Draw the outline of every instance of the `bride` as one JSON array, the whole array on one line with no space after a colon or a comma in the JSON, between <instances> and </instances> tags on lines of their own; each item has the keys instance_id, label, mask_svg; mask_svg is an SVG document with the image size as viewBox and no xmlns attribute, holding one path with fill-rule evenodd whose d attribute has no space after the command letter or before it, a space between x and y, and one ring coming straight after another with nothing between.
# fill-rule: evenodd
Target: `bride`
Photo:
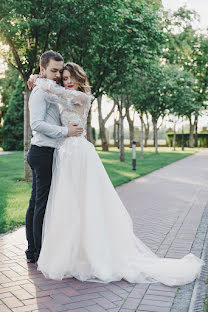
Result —
<instances>
[{"instance_id":1,"label":"bride","mask_svg":"<svg viewBox=\"0 0 208 312\"><path fill-rule=\"evenodd\" d=\"M106 283L123 279L131 283L151 283L160 282L170 286L187 284L193 281L199 273L204 262L192 254L187 255L181 259L160 258L156 255L140 240L134 235L132 221L114 188L93 145L85 139L85 130L80 137L68 137L61 140L56 150L53 165L53 175L43 226L42 246L38 262L38 269L48 278L58 280L65 278L74 277L82 281L97 281ZM45 79L37 79L35 83L45 91L46 96L60 104L62 124L66 126L74 122L85 128L91 100L90 89L86 75L82 68L74 63L69 63L64 66L63 77L63 87L57 86L55 82Z\"/></svg>"}]
</instances>

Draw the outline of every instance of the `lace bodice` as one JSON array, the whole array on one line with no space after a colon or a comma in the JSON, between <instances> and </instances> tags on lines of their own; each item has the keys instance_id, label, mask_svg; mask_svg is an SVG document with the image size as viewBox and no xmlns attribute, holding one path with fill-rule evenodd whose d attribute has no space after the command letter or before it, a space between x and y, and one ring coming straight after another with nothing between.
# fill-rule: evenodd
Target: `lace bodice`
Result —
<instances>
[{"instance_id":1,"label":"lace bodice","mask_svg":"<svg viewBox=\"0 0 208 312\"><path fill-rule=\"evenodd\" d=\"M86 131L85 131L87 119L87 115L83 114L82 115L77 112L74 109L73 111L69 109L65 108L64 108L61 113L61 123L65 126L67 126L72 123L76 123L77 124L84 129L84 131L82 135L86 136Z\"/></svg>"},{"instance_id":2,"label":"lace bodice","mask_svg":"<svg viewBox=\"0 0 208 312\"><path fill-rule=\"evenodd\" d=\"M49 101L59 104L61 115L61 122L65 127L72 123L76 123L85 130L82 135L84 137L86 133L85 129L86 127L88 113L90 108L91 100L91 95L78 91L67 89L56 84L56 82L48 79L41 78L36 80L35 84L40 87L46 92L46 96Z\"/></svg>"}]
</instances>

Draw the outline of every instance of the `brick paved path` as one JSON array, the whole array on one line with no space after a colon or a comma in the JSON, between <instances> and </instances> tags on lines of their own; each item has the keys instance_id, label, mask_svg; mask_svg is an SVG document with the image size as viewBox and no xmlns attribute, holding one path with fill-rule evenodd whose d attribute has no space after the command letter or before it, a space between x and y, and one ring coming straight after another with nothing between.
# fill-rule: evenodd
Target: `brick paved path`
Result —
<instances>
[{"instance_id":1,"label":"brick paved path","mask_svg":"<svg viewBox=\"0 0 208 312\"><path fill-rule=\"evenodd\" d=\"M130 284L124 281L106 284L97 283L81 282L74 279L66 279L59 282L45 279L36 269L35 264L27 264L24 257L24 251L26 246L24 226L15 232L0 237L0 312L11 311L15 312L34 311L46 311L101 312L105 311L116 312L144 311L149 312L169 312L178 287L168 287L161 284ZM208 149L195 155L175 163L146 176L117 188L118 193L125 204L134 221L135 233L153 250L161 256L180 258L190 251L208 196Z\"/></svg>"}]
</instances>

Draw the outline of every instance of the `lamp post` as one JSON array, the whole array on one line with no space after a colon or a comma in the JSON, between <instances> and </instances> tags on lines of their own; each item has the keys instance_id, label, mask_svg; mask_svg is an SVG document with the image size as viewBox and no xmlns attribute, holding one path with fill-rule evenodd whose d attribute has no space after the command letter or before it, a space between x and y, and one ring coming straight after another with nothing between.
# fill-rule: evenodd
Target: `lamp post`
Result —
<instances>
[{"instance_id":1,"label":"lamp post","mask_svg":"<svg viewBox=\"0 0 208 312\"><path fill-rule=\"evenodd\" d=\"M136 170L136 142L134 139L132 142L132 170Z\"/></svg>"}]
</instances>

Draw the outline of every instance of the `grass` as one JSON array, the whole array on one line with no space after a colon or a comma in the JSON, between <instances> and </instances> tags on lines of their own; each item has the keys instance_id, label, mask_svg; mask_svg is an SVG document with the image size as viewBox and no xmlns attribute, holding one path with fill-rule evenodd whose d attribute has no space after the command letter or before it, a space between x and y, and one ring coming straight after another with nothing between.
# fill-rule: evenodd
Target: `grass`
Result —
<instances>
[{"instance_id":1,"label":"grass","mask_svg":"<svg viewBox=\"0 0 208 312\"><path fill-rule=\"evenodd\" d=\"M23 152L13 152L15 153L4 155L0 155L0 233L3 233L13 229L25 223L25 216L30 196L31 188L31 184L20 180L24 178L23 157ZM105 167L114 186L120 185L141 176L143 176L153 171L192 154L197 151L194 149L187 149L183 152L179 149L175 151L169 148L159 148L159 154L155 156L153 148L145 148L145 158L140 161L139 154L139 149L137 152L137 167L136 171L132 171L131 148L125 148L125 154L126 162L122 164L119 160L119 151L115 148L111 148L109 152L103 152L101 148L97 148L98 153L102 160Z\"/></svg>"},{"instance_id":2,"label":"grass","mask_svg":"<svg viewBox=\"0 0 208 312\"><path fill-rule=\"evenodd\" d=\"M31 183L21 182L17 181L24 178L23 159L23 152L14 152L16 153L5 155L0 155L0 233L2 233L12 229L17 226L24 224L25 214L30 195L31 187Z\"/></svg>"}]
</instances>

